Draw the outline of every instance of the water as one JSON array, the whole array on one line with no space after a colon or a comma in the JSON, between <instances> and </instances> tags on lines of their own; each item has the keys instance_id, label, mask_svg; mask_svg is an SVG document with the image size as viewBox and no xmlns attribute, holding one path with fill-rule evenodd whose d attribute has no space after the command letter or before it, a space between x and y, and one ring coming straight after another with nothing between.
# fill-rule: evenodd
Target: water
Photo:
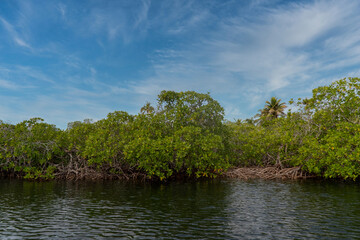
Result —
<instances>
[{"instance_id":1,"label":"water","mask_svg":"<svg viewBox=\"0 0 360 240\"><path fill-rule=\"evenodd\" d=\"M160 184L112 182L32 182L15 180L0 180L0 239L64 239L101 239L105 238L172 239L336 239L360 239L360 184L350 183L315 181L270 181L254 180L250 181L230 180L220 180L180 183Z\"/></svg>"}]
</instances>

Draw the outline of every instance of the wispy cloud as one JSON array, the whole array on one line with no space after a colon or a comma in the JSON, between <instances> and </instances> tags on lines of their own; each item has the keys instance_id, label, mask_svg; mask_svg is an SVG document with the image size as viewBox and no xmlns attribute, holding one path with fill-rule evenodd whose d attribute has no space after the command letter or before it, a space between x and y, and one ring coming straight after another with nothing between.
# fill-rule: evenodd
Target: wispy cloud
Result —
<instances>
[{"instance_id":1,"label":"wispy cloud","mask_svg":"<svg viewBox=\"0 0 360 240\"><path fill-rule=\"evenodd\" d=\"M67 9L66 5L62 4L64 3L59 3L57 6L57 8L62 17L64 18L66 17L66 13Z\"/></svg>"},{"instance_id":2,"label":"wispy cloud","mask_svg":"<svg viewBox=\"0 0 360 240\"><path fill-rule=\"evenodd\" d=\"M209 49L216 53L212 56L214 66L220 67L225 70L238 73L247 78L259 81L267 81L266 88L271 91L280 89L288 85L293 78L303 80L303 74L313 69L313 65L309 63L316 49L311 49L311 45L322 37L326 37L330 30L339 26L343 19L343 9L336 5L329 5L324 2L315 2L314 4L306 5L301 5L295 4L277 9L272 9L265 15L259 18L254 22L249 22L244 24L242 20L235 18L228 22L222 24L220 32L216 34L207 44Z\"/></svg>"},{"instance_id":3,"label":"wispy cloud","mask_svg":"<svg viewBox=\"0 0 360 240\"><path fill-rule=\"evenodd\" d=\"M288 99L290 95L299 94L320 75L329 74L333 71L338 71L346 74L345 68L354 66L359 64L360 37L356 33L360 28L360 19L357 14L359 7L358 3L353 1L347 1L346 4L335 1L316 1L312 2L285 4L275 8L267 8L266 3L258 3L264 13L260 16L234 16L223 19L217 23L212 31L203 32L203 37L196 37L184 47L177 49L167 49L167 51L156 52L153 56L154 75L145 80L134 83L133 87L135 92L152 95L162 89L192 89L212 92L216 94L227 91L227 97L221 96L229 112L235 112L236 103L228 100L237 94L247 99L247 108L256 108L267 98L276 93L283 97ZM189 22L198 16L188 15L184 22ZM244 105L237 97L238 104ZM252 4L252 8L258 7ZM282 92L285 88L287 93Z\"/></svg>"},{"instance_id":4,"label":"wispy cloud","mask_svg":"<svg viewBox=\"0 0 360 240\"><path fill-rule=\"evenodd\" d=\"M79 35L79 34L85 37L94 36L99 39L98 41L103 44L101 40L105 40L111 42L119 40L126 44L130 43L143 35L149 26L147 21L148 19L148 12L151 6L151 0L142 0L140 1L127 2L115 1L111 1L104 4L100 1L96 1L89 3L90 7L84 11L76 8L77 4L71 3L63 4L65 3L59 4L57 8L68 27L73 30L74 34ZM75 9L72 11L68 11L68 9Z\"/></svg>"},{"instance_id":5,"label":"wispy cloud","mask_svg":"<svg viewBox=\"0 0 360 240\"><path fill-rule=\"evenodd\" d=\"M132 27L137 28L145 23L146 24L147 19L148 21L148 13L151 5L151 1L149 0L142 0L140 4L140 8L138 12L135 16L135 20Z\"/></svg>"},{"instance_id":6,"label":"wispy cloud","mask_svg":"<svg viewBox=\"0 0 360 240\"><path fill-rule=\"evenodd\" d=\"M7 106L2 106L0 119L14 120L37 115L64 127L66 122L88 118L98 119L105 116L107 112L121 109L135 114L145 101L155 101L157 94L164 89L181 91L192 90L211 93L224 107L228 119L252 117L270 96L276 95L284 100L309 95L312 88L345 76L359 74L360 64L360 4L354 0L337 1L333 0L287 1L258 0L254 1L223 1L219 0L201 1L192 0L178 1L155 1L147 0L125 1L103 1L97 0L85 2L50 0L38 5L36 1L15 1L7 11L0 10L0 46L4 57L0 58L0 86L3 90L0 101L6 102Z\"/></svg>"},{"instance_id":7,"label":"wispy cloud","mask_svg":"<svg viewBox=\"0 0 360 240\"><path fill-rule=\"evenodd\" d=\"M8 32L9 36L13 41L16 44L22 47L28 48L31 49L31 48L30 44L26 42L23 38L21 38L19 33L15 30L14 26L4 19L5 18L0 17L0 20L3 26L6 30Z\"/></svg>"},{"instance_id":8,"label":"wispy cloud","mask_svg":"<svg viewBox=\"0 0 360 240\"><path fill-rule=\"evenodd\" d=\"M0 79L0 89L4 89L15 90L20 88L19 85L18 85L6 80Z\"/></svg>"}]
</instances>

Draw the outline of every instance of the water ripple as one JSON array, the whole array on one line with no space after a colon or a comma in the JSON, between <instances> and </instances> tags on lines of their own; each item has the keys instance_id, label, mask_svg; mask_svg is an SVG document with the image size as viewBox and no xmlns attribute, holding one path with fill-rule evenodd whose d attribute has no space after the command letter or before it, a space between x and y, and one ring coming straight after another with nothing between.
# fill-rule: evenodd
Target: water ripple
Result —
<instances>
[{"instance_id":1,"label":"water ripple","mask_svg":"<svg viewBox=\"0 0 360 240\"><path fill-rule=\"evenodd\" d=\"M162 185L114 182L49 182L41 183L12 180L0 180L0 239L13 239L23 238L30 239L71 239L90 238L101 239L105 238L146 239L284 239L319 239L360 238L360 185L353 183L348 183L313 181L299 182L263 181L259 180L247 181L232 180L173 183Z\"/></svg>"}]
</instances>

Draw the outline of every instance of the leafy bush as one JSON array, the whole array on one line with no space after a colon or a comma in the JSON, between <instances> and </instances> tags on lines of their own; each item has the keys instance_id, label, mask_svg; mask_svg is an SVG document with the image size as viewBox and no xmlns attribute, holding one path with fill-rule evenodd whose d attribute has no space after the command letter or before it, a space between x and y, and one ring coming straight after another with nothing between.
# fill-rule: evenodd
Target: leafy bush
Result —
<instances>
[{"instance_id":1,"label":"leafy bush","mask_svg":"<svg viewBox=\"0 0 360 240\"><path fill-rule=\"evenodd\" d=\"M159 95L157 110L147 105L143 109L143 113L138 115L134 122L136 131L133 139L125 148L125 157L128 162L142 170L150 177L154 176L158 177L162 180L176 174L181 174L185 173L189 176L195 175L196 177L207 176L213 177L228 167L228 144L226 127L223 123L223 110L221 106L207 94L202 94L190 91L177 93L172 91L164 91Z\"/></svg>"},{"instance_id":2,"label":"leafy bush","mask_svg":"<svg viewBox=\"0 0 360 240\"><path fill-rule=\"evenodd\" d=\"M57 174L67 174L91 168L92 172L100 170L104 173L121 174L142 173L153 179L163 180L174 177L214 177L224 171L230 166L275 166L282 167L301 166L304 171L330 178L358 179L360 172L360 78L350 78L337 81L329 85L314 89L312 98L299 100L296 105L297 112L284 113L285 104L273 97L273 104L268 103L266 111L274 113L273 107L277 106L278 112L270 117L262 116L256 121L250 120L224 123L224 109L208 94L203 94L190 91L185 92L163 91L159 94L156 108L146 103L138 115L131 115L125 112L117 111L108 114L106 118L94 123L88 120L69 123L68 128L63 131L50 124L45 123L39 118L33 118L14 125L0 121L0 171L21 176L28 179L51 179Z\"/></svg>"},{"instance_id":3,"label":"leafy bush","mask_svg":"<svg viewBox=\"0 0 360 240\"><path fill-rule=\"evenodd\" d=\"M297 156L297 150L302 144L303 137L306 136L305 123L299 114L293 113L289 113L287 117L267 120L262 118L262 124L256 125L252 123L238 121L237 123L229 123L232 135L232 151L233 149L232 164L238 166L263 166L276 165L280 167L289 167L294 165L294 157Z\"/></svg>"},{"instance_id":4,"label":"leafy bush","mask_svg":"<svg viewBox=\"0 0 360 240\"><path fill-rule=\"evenodd\" d=\"M43 120L39 118L33 118L14 125L1 123L1 140L2 144L1 159L1 166L3 170L17 172L26 174L25 178L31 179L44 178L44 179L53 178L53 174L54 168L50 166L59 158L60 150L56 141L61 131L54 126L43 122Z\"/></svg>"},{"instance_id":5,"label":"leafy bush","mask_svg":"<svg viewBox=\"0 0 360 240\"><path fill-rule=\"evenodd\" d=\"M360 79L356 78L349 78L337 81L328 86L321 87L314 89L312 98L306 99L300 104L307 115L311 117L309 121L312 132L304 140L305 144L299 149L299 155L296 163L303 166L304 170L326 177L332 178L336 177L356 179L359 175L360 171L359 141L360 133Z\"/></svg>"},{"instance_id":6,"label":"leafy bush","mask_svg":"<svg viewBox=\"0 0 360 240\"><path fill-rule=\"evenodd\" d=\"M123 172L122 166L126 164L124 160L124 153L123 153L125 145L133 138L134 117L125 112L116 111L108 114L107 118L99 121L95 123L93 131L89 135L85 142L85 147L83 155L88 161L89 165L95 165L99 167L106 166L112 168L112 171L119 172Z\"/></svg>"}]
</instances>

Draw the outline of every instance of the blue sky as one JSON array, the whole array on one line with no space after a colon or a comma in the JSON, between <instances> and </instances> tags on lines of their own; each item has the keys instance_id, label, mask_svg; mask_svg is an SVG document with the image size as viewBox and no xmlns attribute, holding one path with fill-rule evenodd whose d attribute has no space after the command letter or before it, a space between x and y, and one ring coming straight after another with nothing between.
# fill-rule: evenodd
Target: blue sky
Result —
<instances>
[{"instance_id":1,"label":"blue sky","mask_svg":"<svg viewBox=\"0 0 360 240\"><path fill-rule=\"evenodd\" d=\"M225 109L227 120L251 118L272 95L287 101L293 98L310 96L312 89L344 77L358 77L360 73L360 2L355 0L331 1L286 1L178 0L119 0L113 1L91 0L87 1L35 0L24 1L2 0L0 4L0 119L7 122L16 123L32 117L42 117L47 122L65 129L68 122L90 118L96 120L106 117L107 113L120 109L135 115L147 100L155 104L157 95L162 90L209 92Z\"/></svg>"}]
</instances>

